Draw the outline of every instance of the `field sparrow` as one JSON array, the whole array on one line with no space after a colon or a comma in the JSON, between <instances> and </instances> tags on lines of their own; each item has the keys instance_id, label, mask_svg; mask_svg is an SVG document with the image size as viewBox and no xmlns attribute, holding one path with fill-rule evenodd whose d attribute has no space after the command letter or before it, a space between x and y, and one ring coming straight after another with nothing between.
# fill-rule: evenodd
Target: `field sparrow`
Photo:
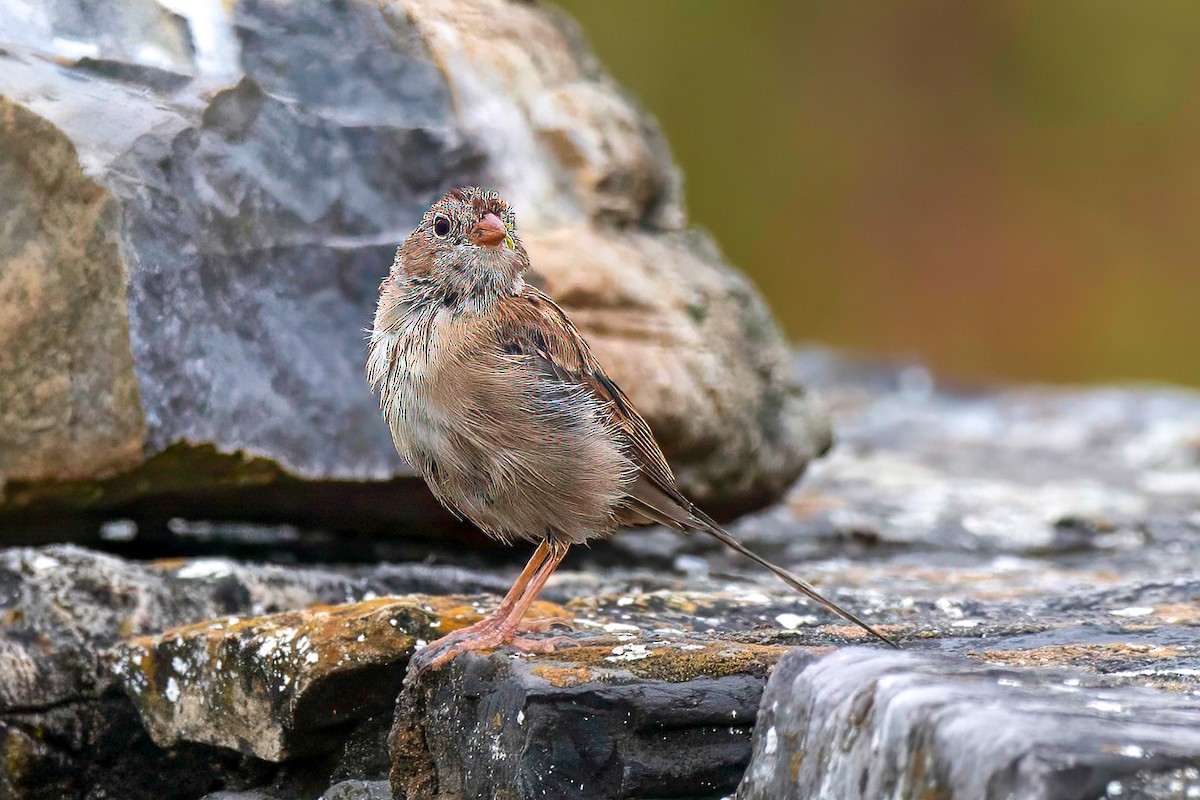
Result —
<instances>
[{"instance_id":1,"label":"field sparrow","mask_svg":"<svg viewBox=\"0 0 1200 800\"><path fill-rule=\"evenodd\" d=\"M530 651L544 651L553 645L519 637L523 615L572 545L611 535L621 526L651 524L707 533L759 564L808 597L890 645L895 643L853 614L820 595L810 584L749 550L683 496L653 433L622 390L608 377L569 318L548 296L522 280L530 260L517 234L512 208L494 192L466 188L453 190L436 202L400 247L382 288L370 341L367 371L398 449L446 507L501 541L525 540L538 544L535 553L497 609L478 623L445 636L416 655L417 669L436 667L459 653L510 643Z\"/></svg>"}]
</instances>

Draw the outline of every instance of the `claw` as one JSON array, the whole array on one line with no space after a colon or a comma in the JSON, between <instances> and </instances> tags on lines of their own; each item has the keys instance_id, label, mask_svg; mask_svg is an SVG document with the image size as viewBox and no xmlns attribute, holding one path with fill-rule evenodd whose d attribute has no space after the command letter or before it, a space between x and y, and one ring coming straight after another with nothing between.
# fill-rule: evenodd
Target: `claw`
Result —
<instances>
[{"instance_id":1,"label":"claw","mask_svg":"<svg viewBox=\"0 0 1200 800\"><path fill-rule=\"evenodd\" d=\"M457 656L469 651L492 649L504 643L508 638L496 619L489 617L474 624L453 632L433 642L410 658L409 673L414 675L440 667Z\"/></svg>"},{"instance_id":2,"label":"claw","mask_svg":"<svg viewBox=\"0 0 1200 800\"><path fill-rule=\"evenodd\" d=\"M568 636L556 636L540 639L533 639L505 634L499 626L491 625L477 628L473 630L465 628L450 634L414 654L410 660L409 675L419 675L428 670L436 670L456 657L467 652L492 649L506 644L523 653L538 654L551 653L563 646L580 647L580 642Z\"/></svg>"},{"instance_id":3,"label":"claw","mask_svg":"<svg viewBox=\"0 0 1200 800\"><path fill-rule=\"evenodd\" d=\"M407 673L406 682L415 678L425 671L438 668L457 656L470 651L491 649L514 640L514 634L519 630L549 630L554 623L542 619L525 623L521 620L543 586L565 556L570 545L546 540L541 543L512 588L492 614L473 624L448 634L412 656ZM541 648L541 644L534 642L531 647ZM531 640L520 639L519 642L529 644Z\"/></svg>"}]
</instances>

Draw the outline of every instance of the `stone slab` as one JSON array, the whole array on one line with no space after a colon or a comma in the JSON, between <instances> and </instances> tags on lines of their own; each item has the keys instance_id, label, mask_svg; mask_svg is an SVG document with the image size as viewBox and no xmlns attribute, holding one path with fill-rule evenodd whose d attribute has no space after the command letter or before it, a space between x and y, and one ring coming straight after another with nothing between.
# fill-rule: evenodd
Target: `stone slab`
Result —
<instances>
[{"instance_id":1,"label":"stone slab","mask_svg":"<svg viewBox=\"0 0 1200 800\"><path fill-rule=\"evenodd\" d=\"M990 666L960 658L850 648L820 658L794 651L778 664L763 695L752 760L737 794L738 800L781 800L785 798L836 797L848 800L889 797L901 800L935 797L951 800L1084 800L1137 797L1146 800L1182 800L1200 793L1200 697L1141 688L1111 687L1098 677L1063 671L1019 670Z\"/></svg>"},{"instance_id":2,"label":"stone slab","mask_svg":"<svg viewBox=\"0 0 1200 800\"><path fill-rule=\"evenodd\" d=\"M504 654L462 656L424 681L405 688L391 741L392 783L397 797L527 799L547 797L606 798L682 797L717 798L730 792L747 764L749 736L768 669L783 651L777 648L729 642L684 639L647 645L633 642L565 650L553 656L528 659Z\"/></svg>"}]
</instances>

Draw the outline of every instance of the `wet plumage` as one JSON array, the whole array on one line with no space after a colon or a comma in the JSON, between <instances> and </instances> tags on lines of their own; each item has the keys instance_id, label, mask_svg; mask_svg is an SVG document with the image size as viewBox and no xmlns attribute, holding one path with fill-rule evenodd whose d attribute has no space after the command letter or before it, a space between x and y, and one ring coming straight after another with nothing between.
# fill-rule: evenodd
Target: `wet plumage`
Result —
<instances>
[{"instance_id":1,"label":"wet plumage","mask_svg":"<svg viewBox=\"0 0 1200 800\"><path fill-rule=\"evenodd\" d=\"M856 617L825 599L806 583L749 551L684 498L650 429L618 386L608 377L564 312L547 296L522 280L530 261L517 234L513 211L496 193L457 188L437 202L398 251L391 272L383 283L369 349L368 378L375 388L398 450L420 473L443 504L499 540L525 539L540 544L533 561L494 616L444 645L430 663L438 663L458 652L513 639L523 612L570 546L613 533L619 526L654 523L707 532L761 564L819 603L888 641Z\"/></svg>"}]
</instances>

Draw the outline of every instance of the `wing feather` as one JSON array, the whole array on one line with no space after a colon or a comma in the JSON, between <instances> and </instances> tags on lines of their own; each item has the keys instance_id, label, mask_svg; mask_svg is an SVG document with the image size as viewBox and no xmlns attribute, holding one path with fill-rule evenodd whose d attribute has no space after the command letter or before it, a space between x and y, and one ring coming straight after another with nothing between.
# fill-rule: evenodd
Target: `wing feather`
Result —
<instances>
[{"instance_id":1,"label":"wing feather","mask_svg":"<svg viewBox=\"0 0 1200 800\"><path fill-rule=\"evenodd\" d=\"M679 490L675 477L649 426L620 387L606 374L585 341L563 311L549 297L528 286L508 307L510 311L498 332L502 348L508 353L533 360L545 374L574 387L585 388L607 408L612 422L623 438L624 449L639 471L631 488L631 494L678 526L687 524L692 518L692 505Z\"/></svg>"},{"instance_id":2,"label":"wing feather","mask_svg":"<svg viewBox=\"0 0 1200 800\"><path fill-rule=\"evenodd\" d=\"M674 476L648 425L619 386L606 375L586 343L565 314L550 298L530 286L508 304L505 319L497 333L503 351L511 355L532 360L544 374L575 389L585 388L607 408L612 422L623 438L623 448L636 467L637 474L627 490L623 519L634 522L659 523L682 530L703 531L772 572L792 587L826 608L859 626L881 641L898 648L896 643L854 614L825 597L803 579L755 554L689 501L679 489Z\"/></svg>"}]
</instances>

